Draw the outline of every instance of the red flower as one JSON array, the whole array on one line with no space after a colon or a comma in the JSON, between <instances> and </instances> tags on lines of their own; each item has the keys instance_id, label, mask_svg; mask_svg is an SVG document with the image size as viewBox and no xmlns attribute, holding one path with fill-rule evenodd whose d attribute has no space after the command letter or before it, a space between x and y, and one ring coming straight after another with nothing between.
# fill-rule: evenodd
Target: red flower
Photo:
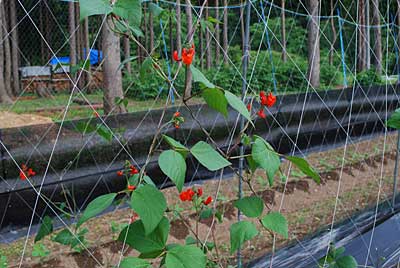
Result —
<instances>
[{"instance_id":1,"label":"red flower","mask_svg":"<svg viewBox=\"0 0 400 268\"><path fill-rule=\"evenodd\" d=\"M19 176L21 180L26 180L26 179L36 175L36 173L32 168L28 168L25 164L22 164L21 167L22 170L20 171Z\"/></svg>"},{"instance_id":2,"label":"red flower","mask_svg":"<svg viewBox=\"0 0 400 268\"><path fill-rule=\"evenodd\" d=\"M32 170L34 169L30 168L28 170L28 177L31 177L36 175L36 172Z\"/></svg>"},{"instance_id":3,"label":"red flower","mask_svg":"<svg viewBox=\"0 0 400 268\"><path fill-rule=\"evenodd\" d=\"M178 111L174 113L173 117L175 118L180 116L182 114Z\"/></svg>"},{"instance_id":4,"label":"red flower","mask_svg":"<svg viewBox=\"0 0 400 268\"><path fill-rule=\"evenodd\" d=\"M182 192L181 192L179 196L180 200L184 202L185 201L189 201L190 199L190 198L189 194L185 191L184 191Z\"/></svg>"},{"instance_id":5,"label":"red flower","mask_svg":"<svg viewBox=\"0 0 400 268\"><path fill-rule=\"evenodd\" d=\"M270 108L271 107L276 103L276 96L272 95L271 91L266 98L266 106Z\"/></svg>"},{"instance_id":6,"label":"red flower","mask_svg":"<svg viewBox=\"0 0 400 268\"><path fill-rule=\"evenodd\" d=\"M197 192L197 196L200 197L203 195L203 189L202 188L198 188Z\"/></svg>"},{"instance_id":7,"label":"red flower","mask_svg":"<svg viewBox=\"0 0 400 268\"><path fill-rule=\"evenodd\" d=\"M204 206L205 205L208 205L213 202L213 200L211 196L208 196L206 200L203 201Z\"/></svg>"},{"instance_id":8,"label":"red flower","mask_svg":"<svg viewBox=\"0 0 400 268\"><path fill-rule=\"evenodd\" d=\"M132 185L128 185L127 188L129 191L134 191L136 188L136 186Z\"/></svg>"},{"instance_id":9,"label":"red flower","mask_svg":"<svg viewBox=\"0 0 400 268\"><path fill-rule=\"evenodd\" d=\"M252 107L251 103L249 103L248 105L247 103L247 108L250 113Z\"/></svg>"},{"instance_id":10,"label":"red flower","mask_svg":"<svg viewBox=\"0 0 400 268\"><path fill-rule=\"evenodd\" d=\"M174 124L175 129L179 129L180 127L180 125L178 124Z\"/></svg>"},{"instance_id":11,"label":"red flower","mask_svg":"<svg viewBox=\"0 0 400 268\"><path fill-rule=\"evenodd\" d=\"M257 113L257 115L261 118L265 119L266 117L266 115L263 108L261 108Z\"/></svg>"},{"instance_id":12,"label":"red flower","mask_svg":"<svg viewBox=\"0 0 400 268\"><path fill-rule=\"evenodd\" d=\"M179 58L178 51L175 50L173 53L173 59L178 62L182 60L180 59Z\"/></svg>"},{"instance_id":13,"label":"red flower","mask_svg":"<svg viewBox=\"0 0 400 268\"><path fill-rule=\"evenodd\" d=\"M19 176L21 180L26 180L27 178L26 173L25 175L24 171L20 171Z\"/></svg>"},{"instance_id":14,"label":"red flower","mask_svg":"<svg viewBox=\"0 0 400 268\"><path fill-rule=\"evenodd\" d=\"M130 174L133 175L140 173L139 172L137 168L132 165L130 167Z\"/></svg>"},{"instance_id":15,"label":"red flower","mask_svg":"<svg viewBox=\"0 0 400 268\"><path fill-rule=\"evenodd\" d=\"M195 192L191 189L190 188L185 191L181 192L179 196L181 201L192 201L193 199L194 194L195 196Z\"/></svg>"},{"instance_id":16,"label":"red flower","mask_svg":"<svg viewBox=\"0 0 400 268\"><path fill-rule=\"evenodd\" d=\"M124 174L124 172L122 171L117 171L117 175L119 176L123 176Z\"/></svg>"},{"instance_id":17,"label":"red flower","mask_svg":"<svg viewBox=\"0 0 400 268\"><path fill-rule=\"evenodd\" d=\"M192 63L195 52L194 47L194 43L190 49L183 48L182 53L182 60L185 65L188 66Z\"/></svg>"}]
</instances>

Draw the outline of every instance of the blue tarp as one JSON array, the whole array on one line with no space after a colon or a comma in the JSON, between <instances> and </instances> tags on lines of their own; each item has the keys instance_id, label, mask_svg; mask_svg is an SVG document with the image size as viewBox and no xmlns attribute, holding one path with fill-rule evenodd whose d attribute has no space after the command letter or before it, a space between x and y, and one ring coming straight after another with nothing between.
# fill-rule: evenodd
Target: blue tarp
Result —
<instances>
[{"instance_id":1,"label":"blue tarp","mask_svg":"<svg viewBox=\"0 0 400 268\"><path fill-rule=\"evenodd\" d=\"M103 52L95 49L91 49L89 54L90 56L90 63L91 65L95 65L100 63L103 57ZM66 64L66 65L70 63L70 57L68 56L62 56L60 57L55 57L51 58L50 63L52 65L56 65L60 63L62 64ZM84 49L84 54L87 54L86 53L86 49ZM83 59L85 55L83 55L82 57Z\"/></svg>"}]
</instances>

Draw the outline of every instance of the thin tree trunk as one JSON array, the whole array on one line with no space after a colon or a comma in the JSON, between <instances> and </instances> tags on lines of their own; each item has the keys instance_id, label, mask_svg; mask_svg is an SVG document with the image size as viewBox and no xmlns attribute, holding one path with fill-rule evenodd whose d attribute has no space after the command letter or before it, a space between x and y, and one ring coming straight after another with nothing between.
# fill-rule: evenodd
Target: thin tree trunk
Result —
<instances>
[{"instance_id":1,"label":"thin tree trunk","mask_svg":"<svg viewBox=\"0 0 400 268\"><path fill-rule=\"evenodd\" d=\"M227 65L228 63L228 24L228 10L227 5L228 7L228 1L226 0L224 0L224 10L223 29L223 41L224 59L224 64Z\"/></svg>"},{"instance_id":2,"label":"thin tree trunk","mask_svg":"<svg viewBox=\"0 0 400 268\"><path fill-rule=\"evenodd\" d=\"M149 45L149 49L150 53L153 51L154 47L154 21L152 12L149 12L149 39L150 37Z\"/></svg>"},{"instance_id":3,"label":"thin tree trunk","mask_svg":"<svg viewBox=\"0 0 400 268\"><path fill-rule=\"evenodd\" d=\"M125 61L131 57L130 52L130 42L129 37L125 36L124 36L123 40L124 56ZM126 72L129 74L133 73L132 72L131 66L131 62L129 61L125 63Z\"/></svg>"},{"instance_id":4,"label":"thin tree trunk","mask_svg":"<svg viewBox=\"0 0 400 268\"><path fill-rule=\"evenodd\" d=\"M144 6L143 11L143 20L144 38L144 46L147 51L149 51L149 35L147 19L146 13L147 7L146 3L144 3L143 6ZM143 50L142 53L144 54Z\"/></svg>"},{"instance_id":5,"label":"thin tree trunk","mask_svg":"<svg viewBox=\"0 0 400 268\"><path fill-rule=\"evenodd\" d=\"M70 38L69 42L70 44L70 67L75 66L77 63L76 41L75 26L75 6L74 2L68 2L68 15L69 13L68 20L68 26ZM71 77L73 81L75 81L75 77L74 77L71 72Z\"/></svg>"},{"instance_id":6,"label":"thin tree trunk","mask_svg":"<svg viewBox=\"0 0 400 268\"><path fill-rule=\"evenodd\" d=\"M212 57L211 50L212 52L211 38L208 26L206 26L205 32L206 48L205 46L206 58L206 69L210 69L211 67L212 61ZM206 0L207 2L205 6L205 12L204 10L205 16L205 18L206 22L209 16L208 1Z\"/></svg>"},{"instance_id":7,"label":"thin tree trunk","mask_svg":"<svg viewBox=\"0 0 400 268\"><path fill-rule=\"evenodd\" d=\"M215 50L215 60L218 65L220 61L220 27L218 22L215 27L215 35L216 39ZM217 20L220 20L219 15L219 0L215 0L215 5L216 9L215 14Z\"/></svg>"},{"instance_id":8,"label":"thin tree trunk","mask_svg":"<svg viewBox=\"0 0 400 268\"><path fill-rule=\"evenodd\" d=\"M193 42L192 38L193 26L192 16L191 1L189 0L185 0L186 5L185 9L186 9L187 29L187 38L186 38L188 42ZM192 86L192 74L189 68L187 68L186 71L185 87L184 98L187 98L191 96Z\"/></svg>"},{"instance_id":9,"label":"thin tree trunk","mask_svg":"<svg viewBox=\"0 0 400 268\"><path fill-rule=\"evenodd\" d=\"M13 102L12 101L6 90L4 82L4 47L3 42L0 42L0 102L3 103L10 104ZM0 27L0 36L3 40L6 33L3 29L3 27ZM0 11L0 22L2 22L4 17L4 15L1 11L1 8Z\"/></svg>"},{"instance_id":10,"label":"thin tree trunk","mask_svg":"<svg viewBox=\"0 0 400 268\"><path fill-rule=\"evenodd\" d=\"M12 77L12 67L11 56L10 39L8 35L7 37L3 38L4 40L4 44L3 49L4 47L4 61L0 63L4 63L4 82L5 88L9 96L13 96L12 81L11 83ZM5 35L6 36L9 30L8 29L8 23L6 14L5 9L5 3L3 2L1 6L2 18L1 24L2 24L3 31Z\"/></svg>"},{"instance_id":11,"label":"thin tree trunk","mask_svg":"<svg viewBox=\"0 0 400 268\"><path fill-rule=\"evenodd\" d=\"M335 9L334 1L332 0L330 0L330 14L331 18L330 21L331 25L332 37L330 48L329 57L329 64L333 66L334 60L335 45L337 37L337 34L335 26L334 7Z\"/></svg>"},{"instance_id":12,"label":"thin tree trunk","mask_svg":"<svg viewBox=\"0 0 400 268\"><path fill-rule=\"evenodd\" d=\"M13 85L14 93L15 95L19 94L20 90L19 75L19 69L18 71L19 65L18 43L18 33L16 25L17 25L17 21L16 8L15 1L10 1L10 28L13 29L11 35L12 42L11 43L12 63Z\"/></svg>"},{"instance_id":13,"label":"thin tree trunk","mask_svg":"<svg viewBox=\"0 0 400 268\"><path fill-rule=\"evenodd\" d=\"M373 31L374 35L374 44L373 48L374 54L374 65L376 69L376 70L380 75L382 72L382 49L381 32L381 28L379 27L374 27ZM372 9L373 13L372 24L381 26L380 25L379 4L379 0L372 0Z\"/></svg>"},{"instance_id":14,"label":"thin tree trunk","mask_svg":"<svg viewBox=\"0 0 400 268\"><path fill-rule=\"evenodd\" d=\"M43 2L39 4L39 28L41 33L43 33L45 32L44 28L44 24L43 19L44 19L43 10ZM45 58L46 54L45 50L46 50L44 41L41 37L40 40L40 46L41 64L45 65L44 64L46 63L46 59Z\"/></svg>"},{"instance_id":15,"label":"thin tree trunk","mask_svg":"<svg viewBox=\"0 0 400 268\"><path fill-rule=\"evenodd\" d=\"M102 46L105 60L103 67L103 92L103 108L105 114L126 112L125 106L116 104L116 98L123 98L122 79L122 75L121 71L119 67L121 62L120 57L120 40L118 35L113 32L110 26L113 23L111 17L107 17L107 21L104 25L102 30L103 40L103 44Z\"/></svg>"},{"instance_id":16,"label":"thin tree trunk","mask_svg":"<svg viewBox=\"0 0 400 268\"><path fill-rule=\"evenodd\" d=\"M320 4L319 0L309 0L308 10L309 10L311 16L308 22L307 28L308 36L308 68L307 75L310 85L315 88L319 87L320 83L320 27L318 15L319 15L319 4Z\"/></svg>"},{"instance_id":17,"label":"thin tree trunk","mask_svg":"<svg viewBox=\"0 0 400 268\"><path fill-rule=\"evenodd\" d=\"M90 48L89 31L89 19L87 16L84 20L84 29L83 40L85 51L84 56L85 54L85 59L89 57L89 61L90 59L90 52L91 46ZM91 64L85 74L85 85L89 86L88 87L87 90L90 94L91 93L90 84L92 79L91 74Z\"/></svg>"},{"instance_id":18,"label":"thin tree trunk","mask_svg":"<svg viewBox=\"0 0 400 268\"><path fill-rule=\"evenodd\" d=\"M180 0L176 0L176 50L178 51L179 55L181 54L182 46L181 23L181 13Z\"/></svg>"},{"instance_id":19,"label":"thin tree trunk","mask_svg":"<svg viewBox=\"0 0 400 268\"><path fill-rule=\"evenodd\" d=\"M365 34L365 27L361 26L358 26L358 54L357 71L362 71L366 69L366 58L365 39L366 35ZM358 3L359 3L358 10L358 24L361 25L365 25L365 0L359 0Z\"/></svg>"},{"instance_id":20,"label":"thin tree trunk","mask_svg":"<svg viewBox=\"0 0 400 268\"><path fill-rule=\"evenodd\" d=\"M287 60L287 55L286 42L287 44L286 37L286 27L285 8L285 0L282 0L281 3L281 9L282 7L281 14L281 30L282 48L282 53L281 58L283 62L286 62Z\"/></svg>"}]
</instances>

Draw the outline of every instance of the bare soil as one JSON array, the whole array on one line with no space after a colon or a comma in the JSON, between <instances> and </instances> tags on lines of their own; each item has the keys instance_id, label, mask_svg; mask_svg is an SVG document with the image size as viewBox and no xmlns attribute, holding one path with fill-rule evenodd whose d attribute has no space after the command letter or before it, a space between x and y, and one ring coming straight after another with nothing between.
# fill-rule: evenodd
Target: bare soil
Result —
<instances>
[{"instance_id":1,"label":"bare soil","mask_svg":"<svg viewBox=\"0 0 400 268\"><path fill-rule=\"evenodd\" d=\"M394 157L396 139L395 135L389 135L386 140L382 137L353 144L324 152L310 154L307 158L313 166L319 170L323 181L319 185L293 168L289 174L289 165L285 163L282 168L283 174L289 175L287 184L279 183L280 178L276 177L276 185L271 189L268 185L264 172L258 172L259 179L254 180L254 187L259 195L269 204L272 210L280 210L288 218L290 235L289 240L277 238L277 247L282 247L332 223L334 217L336 223L348 218L355 213L391 197L393 180ZM52 252L49 256L41 260L31 257L33 242L33 236L28 241L28 246L23 259L23 267L66 267L70 268L81 267L112 267L117 264L121 256L138 255L134 250L126 250L121 243L114 241L118 233L111 233L110 222L127 223L132 213L127 209L121 209L87 222L87 227L91 230L87 238L91 242L87 252L79 254L71 252L68 248L54 243L46 239L44 243ZM213 205L224 211L224 220L222 224L212 219L201 221L198 226L199 237L204 240L217 242L217 254L223 259L222 266L235 262L234 256L229 253L229 226L237 220L237 212L232 204L237 195L237 178L206 181L201 184L206 195L218 196L218 201ZM170 208L180 207L188 219L184 221L171 215L171 232L168 243L181 242L196 228L195 217L186 204L179 201L177 189L173 188L163 189ZM244 262L264 255L272 249L272 236L267 232L261 232L259 236L246 244L243 249ZM20 262L25 238L8 245L0 245L0 253L5 254L13 266ZM245 195L250 195L252 191L248 187L244 186ZM383 155L383 147L387 149Z\"/></svg>"},{"instance_id":2,"label":"bare soil","mask_svg":"<svg viewBox=\"0 0 400 268\"><path fill-rule=\"evenodd\" d=\"M44 124L52 123L53 122L51 118L34 114L18 114L11 112L4 111L0 111L0 129L9 128L19 127L31 125Z\"/></svg>"}]
</instances>

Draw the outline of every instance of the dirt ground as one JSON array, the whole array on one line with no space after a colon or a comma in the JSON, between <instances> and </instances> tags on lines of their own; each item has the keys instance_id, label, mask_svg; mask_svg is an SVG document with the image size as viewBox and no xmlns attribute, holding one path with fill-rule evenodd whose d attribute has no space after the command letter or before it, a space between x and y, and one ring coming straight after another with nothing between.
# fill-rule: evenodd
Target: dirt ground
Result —
<instances>
[{"instance_id":1,"label":"dirt ground","mask_svg":"<svg viewBox=\"0 0 400 268\"><path fill-rule=\"evenodd\" d=\"M280 210L289 219L289 240L277 239L277 248L281 247L291 242L299 240L325 226L330 225L335 215L335 222L339 222L359 211L391 197L393 180L394 157L396 137L390 134L386 140L382 137L353 144L325 152L313 153L307 157L311 164L319 170L323 181L319 186L296 169L291 170L286 187L281 183L277 183L272 189L267 186L265 174L258 172L259 177L255 181L255 188L265 201L269 203L272 210ZM138 255L134 250L123 249L122 243L115 241L117 234L111 232L110 222L125 223L130 219L130 212L126 209L121 209L87 222L87 226L91 231L88 236L90 244L89 250L80 254L71 252L67 247L57 245L46 239L44 243L52 252L48 257L40 259L32 257L33 236L29 240L22 267L55 267L59 268L98 267L114 267L118 262L121 256ZM227 267L228 263L234 263L234 256L229 254L229 226L236 221L236 211L232 205L232 201L236 199L237 191L237 178L207 181L202 184L205 194L215 196L218 191L218 201L213 204L224 211L224 220L222 224L211 220L202 221L198 226L200 239L217 242L217 250L214 257L220 256L223 260L222 266ZM195 222L192 211L188 210L186 205L179 201L177 190L173 188L163 190L170 208L180 207L183 214L189 216L189 220L185 222L171 215L171 234L168 243L181 242L191 233L188 227L195 228ZM244 262L264 255L270 251L272 246L272 237L268 232L263 232L257 237L244 245L243 252ZM25 238L8 245L0 245L0 253L6 255L12 265L17 265L20 261ZM287 175L289 166L286 162L283 167L283 173ZM251 193L248 188L244 187L245 194ZM386 148L384 156L382 149ZM277 176L276 181L280 180Z\"/></svg>"},{"instance_id":2,"label":"dirt ground","mask_svg":"<svg viewBox=\"0 0 400 268\"><path fill-rule=\"evenodd\" d=\"M11 112L4 111L0 111L0 129L18 127L31 125L42 124L52 123L53 122L51 118L38 115L34 114L19 114Z\"/></svg>"}]
</instances>

